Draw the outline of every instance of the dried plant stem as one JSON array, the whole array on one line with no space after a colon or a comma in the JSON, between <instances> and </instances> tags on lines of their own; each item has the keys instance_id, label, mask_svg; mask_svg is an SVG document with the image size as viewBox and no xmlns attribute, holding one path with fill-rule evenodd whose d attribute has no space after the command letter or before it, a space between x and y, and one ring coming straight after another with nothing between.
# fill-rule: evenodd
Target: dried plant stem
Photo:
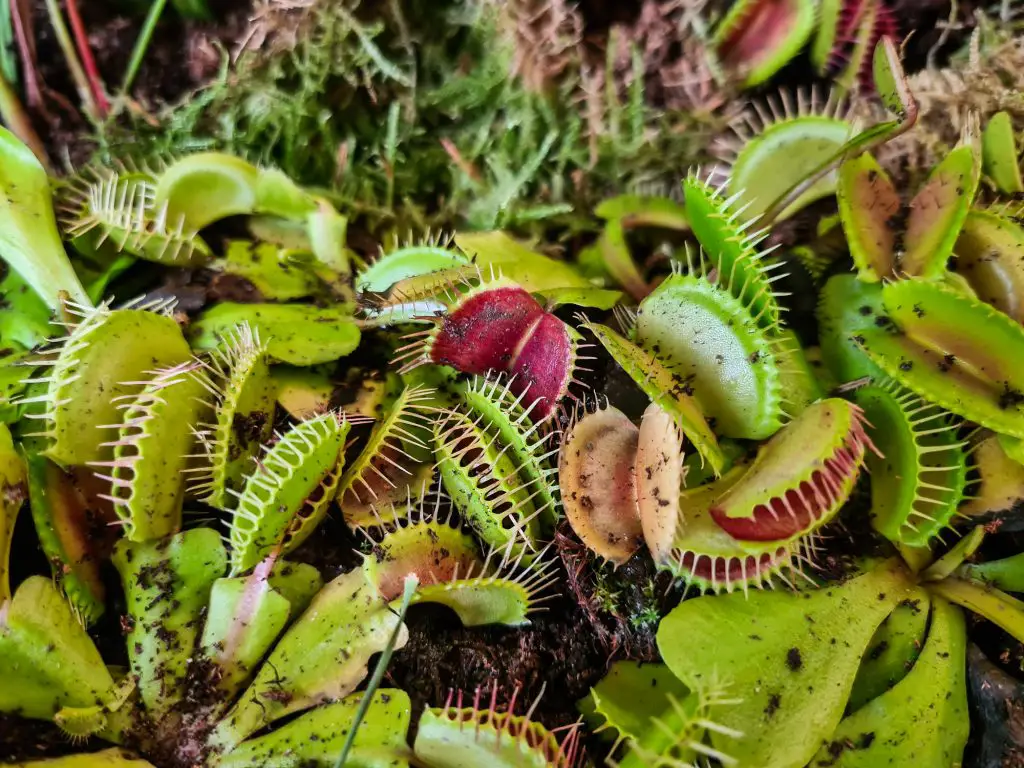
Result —
<instances>
[{"instance_id":1,"label":"dried plant stem","mask_svg":"<svg viewBox=\"0 0 1024 768\"><path fill-rule=\"evenodd\" d=\"M65 0L69 21L71 25L74 41L83 65L85 75L94 98L100 118L104 117L109 112L109 102L106 96L102 78L100 74L88 40L88 36L78 8L78 0Z\"/></svg>"},{"instance_id":2,"label":"dried plant stem","mask_svg":"<svg viewBox=\"0 0 1024 768\"><path fill-rule=\"evenodd\" d=\"M46 0L46 6L52 27L73 79L84 109L88 116L94 120L99 116L99 111L91 90L90 84L77 54L69 31L62 14L57 0Z\"/></svg>"}]
</instances>

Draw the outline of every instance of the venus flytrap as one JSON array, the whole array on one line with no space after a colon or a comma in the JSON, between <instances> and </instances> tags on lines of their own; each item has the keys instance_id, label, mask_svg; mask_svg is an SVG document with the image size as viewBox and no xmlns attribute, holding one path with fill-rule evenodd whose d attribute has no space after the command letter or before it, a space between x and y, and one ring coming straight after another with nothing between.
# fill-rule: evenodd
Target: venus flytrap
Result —
<instances>
[{"instance_id":1,"label":"venus flytrap","mask_svg":"<svg viewBox=\"0 0 1024 768\"><path fill-rule=\"evenodd\" d=\"M736 204L749 219L756 220L779 197L809 174L821 163L830 159L855 133L850 102L835 88L823 96L817 87L792 92L784 90L744 111L730 126L731 134L720 140L715 152L728 166L728 194L740 196ZM780 218L786 218L815 201L835 194L836 174L832 171L819 180L781 212ZM786 149L795 145L801 149L797 154Z\"/></svg>"},{"instance_id":2,"label":"venus flytrap","mask_svg":"<svg viewBox=\"0 0 1024 768\"><path fill-rule=\"evenodd\" d=\"M935 278L943 274L977 190L981 171L981 162L975 126L967 129L959 144L932 172L922 187L905 206L887 174L868 152L846 161L840 168L837 194L843 225L860 278L869 282L897 276Z\"/></svg>"},{"instance_id":3,"label":"venus flytrap","mask_svg":"<svg viewBox=\"0 0 1024 768\"><path fill-rule=\"evenodd\" d=\"M120 421L118 397L136 394L145 386L146 372L183 363L189 359L188 347L176 322L168 314L173 302L112 310L106 303L95 309L75 308L76 319L68 324L68 333L44 353L38 364L46 368L45 374L26 379L27 383L45 385L45 392L24 397L21 402L32 407L26 417L39 421L41 425L38 435L45 439L45 454L61 465L78 465L110 459L114 447L105 445L97 428Z\"/></svg>"},{"instance_id":4,"label":"venus flytrap","mask_svg":"<svg viewBox=\"0 0 1024 768\"><path fill-rule=\"evenodd\" d=\"M197 375L207 391L209 422L201 422L197 434L200 450L192 458L197 462L187 470L193 476L187 492L216 507L230 509L236 500L229 491L240 492L243 486L243 477L260 448L270 437L274 418L275 402L265 344L249 325L240 325L225 333L217 347L211 351L207 367Z\"/></svg>"},{"instance_id":5,"label":"venus flytrap","mask_svg":"<svg viewBox=\"0 0 1024 768\"><path fill-rule=\"evenodd\" d=\"M545 310L526 289L504 278L495 278L453 297L447 311L434 321L434 328L411 335L414 340L399 350L396 360L405 372L427 363L449 366L465 373L483 375L493 372L504 372L513 377L512 391L517 395L526 392L529 399L541 401L534 411L534 420L543 421L552 415L574 379L577 355L577 334L562 321Z\"/></svg>"},{"instance_id":6,"label":"venus flytrap","mask_svg":"<svg viewBox=\"0 0 1024 768\"><path fill-rule=\"evenodd\" d=\"M234 492L233 516L228 537L231 543L230 576L238 576L249 571L268 557L288 554L301 544L323 519L336 492L344 464L343 448L351 424L342 416L330 413L301 422L277 437L277 441L257 457L241 492Z\"/></svg>"},{"instance_id":7,"label":"venus flytrap","mask_svg":"<svg viewBox=\"0 0 1024 768\"><path fill-rule=\"evenodd\" d=\"M77 250L96 250L108 245L117 251L161 264L186 267L203 264L211 258L213 252L195 229L187 228L183 217L170 218L166 204L158 207L155 202L154 178L146 172L117 172L104 170L96 172L91 178L80 177L71 181L65 189L59 202L62 233Z\"/></svg>"},{"instance_id":8,"label":"venus flytrap","mask_svg":"<svg viewBox=\"0 0 1024 768\"><path fill-rule=\"evenodd\" d=\"M373 505L381 503L387 496L393 501L398 501L423 487L428 476L420 467L420 459L429 455L430 420L434 406L434 392L426 387L414 385L403 387L398 393L384 401L382 414L375 424L361 452L346 469L340 480L335 495L347 523L352 527L374 525Z\"/></svg>"},{"instance_id":9,"label":"venus flytrap","mask_svg":"<svg viewBox=\"0 0 1024 768\"><path fill-rule=\"evenodd\" d=\"M114 438L102 445L113 450L113 458L90 463L99 479L110 484L109 491L101 497L112 503L126 537L133 541L160 539L180 530L184 485L181 478L196 440L195 432L200 421L208 418L203 401L204 387L194 375L201 365L198 361L189 361L167 369L145 372L150 375L137 394L119 396L123 417L121 421L100 427L115 431Z\"/></svg>"},{"instance_id":10,"label":"venus flytrap","mask_svg":"<svg viewBox=\"0 0 1024 768\"><path fill-rule=\"evenodd\" d=\"M364 569L386 599L397 603L406 574L416 574L418 585L410 603L432 602L446 605L454 611L466 627L499 623L509 626L522 626L530 623L529 615L543 609L543 603L551 597L550 589L556 578L553 560L541 556L524 565L525 552L514 555L507 550L490 549L485 558L472 537L453 523L451 512L442 510L440 497L435 497L432 509L428 509L426 500L403 516L396 510L392 510L392 527L380 539L370 538L373 549L364 559Z\"/></svg>"},{"instance_id":11,"label":"venus flytrap","mask_svg":"<svg viewBox=\"0 0 1024 768\"><path fill-rule=\"evenodd\" d=\"M3 160L4 173L0 183L4 188L3 204L0 208L0 243L4 258L34 290L52 311L60 310L63 300L71 301L90 308L91 302L74 271L61 244L51 198L51 190L45 169L31 151L6 129L0 129L0 156Z\"/></svg>"},{"instance_id":12,"label":"venus flytrap","mask_svg":"<svg viewBox=\"0 0 1024 768\"><path fill-rule=\"evenodd\" d=\"M414 745L416 759L430 768L466 768L470 766L485 765L507 768L526 766L533 768L574 768L583 760L579 728L574 726L558 737L530 718L537 702L523 715L514 715L516 691L505 709L498 709L496 685L487 700L482 690L476 689L470 706L466 706L463 692L450 692L444 707L427 709L421 717Z\"/></svg>"}]
</instances>

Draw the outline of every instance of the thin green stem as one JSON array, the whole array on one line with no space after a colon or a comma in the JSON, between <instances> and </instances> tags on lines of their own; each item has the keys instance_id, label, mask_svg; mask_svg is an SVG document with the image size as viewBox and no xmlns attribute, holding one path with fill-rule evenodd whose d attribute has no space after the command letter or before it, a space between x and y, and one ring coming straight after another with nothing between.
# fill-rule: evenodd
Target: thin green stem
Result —
<instances>
[{"instance_id":1,"label":"thin green stem","mask_svg":"<svg viewBox=\"0 0 1024 768\"><path fill-rule=\"evenodd\" d=\"M392 655L408 609L412 599L419 585L416 575L410 574L406 578L400 607L398 611L399 621L394 630L375 667L373 675L364 692L342 750L333 768L343 768L353 745L359 727L365 716L374 693L380 685Z\"/></svg>"},{"instance_id":2,"label":"thin green stem","mask_svg":"<svg viewBox=\"0 0 1024 768\"><path fill-rule=\"evenodd\" d=\"M166 6L167 0L154 0L149 10L134 46L127 70L120 89L119 98L122 98L128 94L151 42L154 31L163 11Z\"/></svg>"},{"instance_id":3,"label":"thin green stem","mask_svg":"<svg viewBox=\"0 0 1024 768\"><path fill-rule=\"evenodd\" d=\"M67 64L86 113L91 119L96 120L99 115L99 111L92 92L89 82L77 53L68 28L62 14L57 0L46 0L45 4L54 32Z\"/></svg>"}]
</instances>

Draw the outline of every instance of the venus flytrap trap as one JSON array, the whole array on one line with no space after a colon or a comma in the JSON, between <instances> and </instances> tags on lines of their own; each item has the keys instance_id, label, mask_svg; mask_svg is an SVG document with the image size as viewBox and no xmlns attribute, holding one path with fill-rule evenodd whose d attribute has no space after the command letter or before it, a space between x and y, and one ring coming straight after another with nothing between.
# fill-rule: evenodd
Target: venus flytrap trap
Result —
<instances>
[{"instance_id":1,"label":"venus flytrap trap","mask_svg":"<svg viewBox=\"0 0 1024 768\"><path fill-rule=\"evenodd\" d=\"M871 426L869 432L878 445L879 453L866 456L871 478L872 506L870 514L872 525L892 542L922 547L950 526L967 494L968 472L968 445L958 437L959 422L950 414L885 378L856 391L855 399L864 409L866 419Z\"/></svg>"},{"instance_id":2,"label":"venus flytrap trap","mask_svg":"<svg viewBox=\"0 0 1024 768\"><path fill-rule=\"evenodd\" d=\"M671 414L677 427L691 443L699 455L702 464L706 462L714 473L721 473L726 463L725 455L699 404L693 396L691 382L688 377L672 371L652 353L641 348L609 327L582 318L581 327L589 331L606 351L611 356L658 407ZM634 319L630 316L627 324L631 326Z\"/></svg>"},{"instance_id":3,"label":"venus flytrap trap","mask_svg":"<svg viewBox=\"0 0 1024 768\"><path fill-rule=\"evenodd\" d=\"M270 437L274 418L275 402L266 349L258 334L249 325L240 325L225 333L220 342L210 353L207 368L199 373L199 379L207 391L208 413L213 414L210 422L201 422L197 434L200 450L193 457L197 464L187 470L193 476L187 492L218 508L230 509L236 500L229 491L240 492L243 486L243 476L261 447Z\"/></svg>"},{"instance_id":4,"label":"venus flytrap trap","mask_svg":"<svg viewBox=\"0 0 1024 768\"><path fill-rule=\"evenodd\" d=\"M543 603L552 597L549 591L555 579L553 560L541 556L524 565L525 550L514 556L509 550L490 549L486 557L482 555L473 537L453 524L451 512L442 509L440 497L435 496L432 509L427 509L427 501L421 501L417 509L406 511L404 517L396 510L392 510L392 527L378 540L368 536L373 550L364 558L364 567L371 581L377 585L385 599L397 601L406 574L415 574L419 583L410 603L432 602L449 606L466 627L500 623L509 626L522 626L530 623L529 615L543 609Z\"/></svg>"},{"instance_id":5,"label":"venus flytrap trap","mask_svg":"<svg viewBox=\"0 0 1024 768\"><path fill-rule=\"evenodd\" d=\"M906 205L886 173L868 152L847 161L840 167L837 193L840 213L852 256L862 280L873 281L897 276L934 278L941 276L952 253L978 187L981 169L981 160L974 128L969 127L958 146L934 169L922 187Z\"/></svg>"},{"instance_id":6,"label":"venus flytrap trap","mask_svg":"<svg viewBox=\"0 0 1024 768\"><path fill-rule=\"evenodd\" d=\"M956 254L955 274L963 276L978 298L1020 323L1024 320L1024 307L1021 303L1021 297L1024 293L1024 271L1021 266L1024 255L1024 229L1014 217L1012 207L999 206L982 209L975 208L968 212L954 249Z\"/></svg>"},{"instance_id":7,"label":"venus flytrap trap","mask_svg":"<svg viewBox=\"0 0 1024 768\"><path fill-rule=\"evenodd\" d=\"M98 250L108 245L117 251L161 264L187 267L201 264L211 259L212 251L196 230L186 228L183 216L170 220L166 204L160 208L155 204L153 178L145 172L117 172L103 170L90 177L79 177L68 184L59 202L61 231L76 249Z\"/></svg>"},{"instance_id":8,"label":"venus flytrap trap","mask_svg":"<svg viewBox=\"0 0 1024 768\"><path fill-rule=\"evenodd\" d=\"M346 521L351 527L368 526L374 523L373 506L385 500L398 501L422 488L429 474L425 474L420 460L429 456L430 422L435 400L433 389L418 385L402 386L398 393L384 400L382 414L374 425L365 445L341 477L335 495Z\"/></svg>"},{"instance_id":9,"label":"venus flytrap trap","mask_svg":"<svg viewBox=\"0 0 1024 768\"><path fill-rule=\"evenodd\" d=\"M465 373L483 375L493 372L504 372L513 377L512 391L517 395L527 393L528 399L541 401L534 411L534 420L543 421L552 415L574 380L577 350L577 334L557 317L547 312L527 290L503 277L482 282L467 292L454 297L447 311L436 320L433 329L411 335L415 340L399 350L396 360L404 372L426 363L449 366Z\"/></svg>"},{"instance_id":10,"label":"venus flytrap trap","mask_svg":"<svg viewBox=\"0 0 1024 768\"><path fill-rule=\"evenodd\" d=\"M1024 436L1024 420L1019 393L1024 391L1024 381L1018 381L1013 362L1024 349L1024 329L1010 318L985 304L937 282L920 280L903 280L883 285L881 295L887 323L858 331L855 339L871 360L889 376L924 398L966 419L998 432L1017 437Z\"/></svg>"},{"instance_id":11,"label":"venus flytrap trap","mask_svg":"<svg viewBox=\"0 0 1024 768\"><path fill-rule=\"evenodd\" d=\"M45 392L23 398L21 402L32 407L27 417L42 423L38 435L45 439L45 455L62 465L78 465L110 459L114 447L104 445L98 427L119 422L118 397L138 393L145 384L147 371L180 364L189 360L188 346L177 324L168 314L172 304L158 304L112 310L106 303L95 309L76 308L77 319L68 324L68 333L45 352L38 364L47 368L45 375L27 379L27 383L45 385Z\"/></svg>"},{"instance_id":12,"label":"venus flytrap trap","mask_svg":"<svg viewBox=\"0 0 1024 768\"><path fill-rule=\"evenodd\" d=\"M230 576L237 576L248 571L269 557L288 554L301 544L326 515L337 488L343 467L343 448L350 425L344 417L330 413L301 422L282 434L276 434L277 440L255 459L253 471L248 475L242 491L232 493L235 498L229 535L231 545Z\"/></svg>"},{"instance_id":13,"label":"venus flytrap trap","mask_svg":"<svg viewBox=\"0 0 1024 768\"><path fill-rule=\"evenodd\" d=\"M480 538L490 547L516 552L536 550L540 534L540 514L544 507L537 507L538 494L518 472L515 460L501 441L497 431L490 427L483 415L474 418L460 411L452 410L434 422L433 437L437 468L444 488L455 506Z\"/></svg>"},{"instance_id":14,"label":"venus flytrap trap","mask_svg":"<svg viewBox=\"0 0 1024 768\"><path fill-rule=\"evenodd\" d=\"M120 422L100 427L115 431L114 438L102 445L113 449L113 458L90 463L100 480L110 483L109 492L100 496L112 503L126 538L136 542L162 538L180 530L184 488L181 479L196 440L195 431L201 420L208 418L203 401L204 387L193 374L201 367L199 361L189 361L167 369L145 372L150 375L139 393L117 397L123 416Z\"/></svg>"},{"instance_id":15,"label":"venus flytrap trap","mask_svg":"<svg viewBox=\"0 0 1024 768\"><path fill-rule=\"evenodd\" d=\"M729 69L748 87L760 84L767 80L793 58L810 38L816 21L816 7L810 0L787 0L781 3L772 3L761 0L742 0L733 6L715 29L713 42L723 65Z\"/></svg>"},{"instance_id":16,"label":"venus flytrap trap","mask_svg":"<svg viewBox=\"0 0 1024 768\"><path fill-rule=\"evenodd\" d=\"M471 706L466 706L463 691L450 692L444 707L426 709L420 719L413 750L418 761L431 768L465 768L482 765L510 768L524 766L531 768L574 768L584 761L579 728L575 724L558 736L530 718L537 702L528 709L526 715L513 714L518 690L514 692L505 710L500 710L497 701L498 690L495 684L487 701L484 691L478 688L473 695Z\"/></svg>"},{"instance_id":17,"label":"venus flytrap trap","mask_svg":"<svg viewBox=\"0 0 1024 768\"><path fill-rule=\"evenodd\" d=\"M638 306L634 336L636 344L660 359L666 368L685 382L684 392L694 397L709 420L713 418L717 434L746 439L764 439L777 431L785 419L778 349L773 333L760 327L757 315L727 288L702 273L684 274L680 271L669 276ZM707 338L716 338L716 345L705 343Z\"/></svg>"},{"instance_id":18,"label":"venus flytrap trap","mask_svg":"<svg viewBox=\"0 0 1024 768\"><path fill-rule=\"evenodd\" d=\"M591 689L590 695L579 703L580 710L593 723L596 733L614 736L605 764L619 768L641 768L645 766L697 766L699 760L714 760L723 765L735 765L737 761L708 743L707 733L712 730L741 739L742 734L719 725L709 718L714 708L729 705L732 701L721 686L690 691L662 664L639 665L635 662L616 662L602 680Z\"/></svg>"},{"instance_id":19,"label":"venus flytrap trap","mask_svg":"<svg viewBox=\"0 0 1024 768\"><path fill-rule=\"evenodd\" d=\"M752 220L756 220L780 196L833 156L855 133L851 105L837 90L831 90L823 97L817 87L792 91L783 90L761 102L756 102L731 123L730 132L716 146L716 155L728 165L728 194L740 196L736 205ZM780 213L780 218L786 218L815 201L834 194L836 186L835 172L825 175ZM795 145L800 147L798 154L786 150Z\"/></svg>"}]
</instances>

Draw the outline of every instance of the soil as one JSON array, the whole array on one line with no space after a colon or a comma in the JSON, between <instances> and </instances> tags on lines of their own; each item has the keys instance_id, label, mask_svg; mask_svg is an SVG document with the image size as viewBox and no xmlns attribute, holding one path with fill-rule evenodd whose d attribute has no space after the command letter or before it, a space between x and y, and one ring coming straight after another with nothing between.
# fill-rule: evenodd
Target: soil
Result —
<instances>
[{"instance_id":1,"label":"soil","mask_svg":"<svg viewBox=\"0 0 1024 768\"><path fill-rule=\"evenodd\" d=\"M408 690L416 709L443 705L452 688L469 693L497 685L504 700L518 687L521 712L539 695L536 717L551 729L578 721L577 703L616 658L656 659L652 624L636 620L651 606L663 612L680 597L638 557L617 571L595 567L593 559L567 529L560 530L555 553L563 565L557 581L561 594L525 628L488 627L467 629L445 608L427 605L414 607L408 616L409 642L394 655L384 684ZM133 89L142 110L153 111L190 93L214 74L219 64L218 44L229 50L245 28L250 3L243 0L223 0L215 5L217 23L181 22L168 7ZM87 159L92 149L87 122L72 105L78 101L48 24L43 0L32 0L41 76L47 88L46 107L32 113L53 157L78 165ZM116 13L111 4L78 0L100 70L107 84L117 84L126 66L141 20ZM0 715L0 762L69 753L75 749L54 725ZM358 543L339 521L329 519L297 553L297 558L316 564L328 579L357 563L352 550ZM947 0L902 0L895 4L898 18L914 17L917 31L906 46L910 68L920 68L941 34L934 24L948 15ZM245 286L207 285L184 271L172 273L164 289L186 297L181 309L195 312L212 294L231 295ZM13 581L47 570L26 513L19 522L16 533ZM844 573L851 553L862 553L875 543L868 531L850 529L830 543L823 561L827 575ZM598 33L612 23L630 20L630 9L640 5L609 0L583 0L588 33ZM107 661L125 663L117 602L93 632ZM985 626L975 628L976 640L1003 670L1020 664L1022 648L1007 648L1003 634ZM598 370L602 390L618 401L629 384ZM797 64L782 79L806 80L806 66ZM958 18L970 19L976 3L961 0ZM953 33L940 54L962 43L966 31ZM603 755L600 744L590 742L591 755Z\"/></svg>"}]
</instances>

